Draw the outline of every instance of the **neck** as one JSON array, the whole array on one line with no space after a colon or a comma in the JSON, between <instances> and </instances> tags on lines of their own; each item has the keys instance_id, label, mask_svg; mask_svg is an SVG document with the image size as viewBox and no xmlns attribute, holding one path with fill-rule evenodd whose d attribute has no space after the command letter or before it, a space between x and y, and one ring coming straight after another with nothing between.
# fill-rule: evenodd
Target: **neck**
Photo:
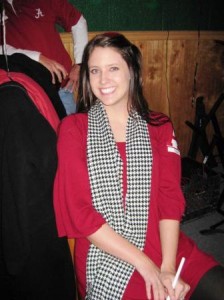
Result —
<instances>
[{"instance_id":1,"label":"neck","mask_svg":"<svg viewBox=\"0 0 224 300\"><path fill-rule=\"evenodd\" d=\"M126 128L128 117L129 116L127 108L126 109L122 111L122 110L117 111L111 110L106 110L111 128L112 131L116 142L125 142L126 140Z\"/></svg>"}]
</instances>

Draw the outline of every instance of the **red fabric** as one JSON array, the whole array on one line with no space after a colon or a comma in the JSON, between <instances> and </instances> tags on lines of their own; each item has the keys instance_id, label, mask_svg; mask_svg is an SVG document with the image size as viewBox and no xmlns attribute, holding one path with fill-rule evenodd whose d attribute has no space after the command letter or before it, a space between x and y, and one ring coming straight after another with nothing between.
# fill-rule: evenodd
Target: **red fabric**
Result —
<instances>
[{"instance_id":1,"label":"red fabric","mask_svg":"<svg viewBox=\"0 0 224 300\"><path fill-rule=\"evenodd\" d=\"M42 88L33 80L29 77L22 73L12 72L10 72L10 78L7 73L7 72L1 69L0 70L0 84L11 81L12 80L17 82L21 84L26 90L30 98L33 102L39 111L48 121L54 130L57 132L58 126L60 121L54 108L48 97Z\"/></svg>"},{"instance_id":2,"label":"red fabric","mask_svg":"<svg viewBox=\"0 0 224 300\"><path fill-rule=\"evenodd\" d=\"M55 26L56 23L64 28L66 32L70 32L73 25L77 24L81 14L77 9L66 0L37 0L33 1L19 0L14 0L13 5L17 14L16 15L10 5L6 3L6 14L8 18L6 22L6 31L7 35L6 38L7 43L17 48L42 52L43 55L60 63L66 68L68 72L70 71L72 64L71 58L65 49Z\"/></svg>"},{"instance_id":3,"label":"red fabric","mask_svg":"<svg viewBox=\"0 0 224 300\"><path fill-rule=\"evenodd\" d=\"M85 237L94 232L105 222L101 215L94 210L91 203L91 196L87 168L86 148L87 144L87 130L88 122L87 115L83 114L77 114L65 118L60 127L58 145L58 152L59 158L58 169L55 181L54 196L54 203L59 236L65 235L76 238L75 249L75 261L76 271L80 293L84 296L86 282L85 275L87 251L88 253L89 243ZM171 149L175 145L171 123L167 123L162 126L149 126L153 155L152 183L149 213L149 221L145 247L144 251L159 267L161 263L161 250L158 225L160 219L175 219L180 220L185 206L184 199L180 187L180 156ZM182 278L191 285L191 293L201 277L208 269L217 264L213 259L199 250L194 242L181 233L177 259L177 265L182 256L186 257L186 262L182 274ZM135 299L146 299L145 285L140 275L135 271L122 298L126 300ZM118 143L118 148L124 163L124 171L126 171L125 143ZM126 174L124 173L124 191L126 191Z\"/></svg>"}]
</instances>

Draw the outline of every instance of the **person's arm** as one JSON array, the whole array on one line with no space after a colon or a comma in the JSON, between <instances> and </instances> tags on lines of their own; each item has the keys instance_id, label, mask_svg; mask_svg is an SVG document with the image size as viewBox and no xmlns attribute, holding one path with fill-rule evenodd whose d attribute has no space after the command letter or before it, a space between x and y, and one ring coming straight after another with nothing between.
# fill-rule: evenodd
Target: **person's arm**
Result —
<instances>
[{"instance_id":1,"label":"person's arm","mask_svg":"<svg viewBox=\"0 0 224 300\"><path fill-rule=\"evenodd\" d=\"M82 14L79 20L76 25L72 26L71 30L72 32L73 41L74 47L74 56L76 64L80 64L82 62L82 58L83 52L85 47L88 42L88 31L86 19L85 19Z\"/></svg>"},{"instance_id":2,"label":"person's arm","mask_svg":"<svg viewBox=\"0 0 224 300\"><path fill-rule=\"evenodd\" d=\"M173 273L175 273L176 258L179 236L179 221L175 220L161 220L159 225L160 233L161 244L163 261L162 260L161 270L163 271L167 271Z\"/></svg>"},{"instance_id":3,"label":"person's arm","mask_svg":"<svg viewBox=\"0 0 224 300\"><path fill-rule=\"evenodd\" d=\"M188 284L179 279L174 290L172 284L176 271L176 260L177 252L179 237L179 232L180 222L176 220L161 220L159 225L162 253L162 258L163 256L161 267L161 279L165 287L167 288L170 299L184 299L186 295L190 288Z\"/></svg>"},{"instance_id":4,"label":"person's arm","mask_svg":"<svg viewBox=\"0 0 224 300\"><path fill-rule=\"evenodd\" d=\"M177 284L175 290L172 287L172 282L176 272L177 252L179 240L180 222L183 213L184 205L184 201L180 186L180 156L171 123L167 123L166 125L162 126L158 134L158 138L160 142L160 162L161 168L160 172L159 201L160 220L159 225L162 257L161 270L161 279L168 292L171 299L178 299L184 297L189 289L189 286L180 279Z\"/></svg>"},{"instance_id":5,"label":"person's arm","mask_svg":"<svg viewBox=\"0 0 224 300\"><path fill-rule=\"evenodd\" d=\"M52 76L52 83L55 84L57 79L61 83L67 76L68 75L66 70L63 65L53 60L48 58L45 56L41 54L40 53L39 61L41 64L49 70Z\"/></svg>"},{"instance_id":6,"label":"person's arm","mask_svg":"<svg viewBox=\"0 0 224 300\"><path fill-rule=\"evenodd\" d=\"M164 299L165 295L165 291L163 286L160 280L160 272L157 266L140 250L134 245L120 235L115 232L108 224L103 224L97 231L92 234L88 236L89 241L95 245L98 248L134 266L143 278L145 282L146 286L146 290L148 299L152 299L152 291L153 293L153 300Z\"/></svg>"},{"instance_id":7,"label":"person's arm","mask_svg":"<svg viewBox=\"0 0 224 300\"><path fill-rule=\"evenodd\" d=\"M6 44L5 47L5 54L8 55L12 55L16 53L24 54L33 60L38 62L40 63L49 70L52 76L52 83L55 84L56 80L56 76L58 80L60 83L67 76L67 72L65 68L60 64L55 61L48 58L43 55L39 52L37 51L33 51L25 49L16 48L10 45ZM0 54L3 54L3 48L1 45L0 50Z\"/></svg>"},{"instance_id":8,"label":"person's arm","mask_svg":"<svg viewBox=\"0 0 224 300\"><path fill-rule=\"evenodd\" d=\"M166 281L166 288L167 288L172 299L173 298L175 294L172 285L173 276L175 276L176 268L175 270L176 265L176 261L177 251L179 236L179 221L175 220L161 220L159 224L160 235L162 254L161 275L162 273L163 282Z\"/></svg>"},{"instance_id":9,"label":"person's arm","mask_svg":"<svg viewBox=\"0 0 224 300\"><path fill-rule=\"evenodd\" d=\"M78 22L73 26L71 28L72 35L74 48L74 54L75 64L73 65L71 70L69 74L69 79L65 86L65 89L67 89L72 92L76 89L78 85L79 77L80 65L82 61L82 57L83 53L85 47L88 42L88 32L87 23L82 14Z\"/></svg>"}]
</instances>

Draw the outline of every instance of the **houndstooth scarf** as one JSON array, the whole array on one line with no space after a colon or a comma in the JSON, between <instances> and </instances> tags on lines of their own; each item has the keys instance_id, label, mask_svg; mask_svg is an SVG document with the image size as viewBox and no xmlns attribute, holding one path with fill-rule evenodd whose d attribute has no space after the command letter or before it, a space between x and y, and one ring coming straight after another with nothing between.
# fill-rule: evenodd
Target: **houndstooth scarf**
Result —
<instances>
[{"instance_id":1,"label":"houndstooth scarf","mask_svg":"<svg viewBox=\"0 0 224 300\"><path fill-rule=\"evenodd\" d=\"M88 137L87 144L88 166L93 204L96 210L101 213L111 227L118 233L142 250L144 249L148 218L149 204L151 185L152 155L147 123L135 112L129 117L126 132L127 177L127 192L124 209L122 182L122 161L113 136L106 113L102 104L98 101L90 110L88 114ZM120 300L124 292L130 278L134 270L133 266L110 255L91 245L88 253L87 266L87 292L86 299L91 300Z\"/></svg>"}]
</instances>

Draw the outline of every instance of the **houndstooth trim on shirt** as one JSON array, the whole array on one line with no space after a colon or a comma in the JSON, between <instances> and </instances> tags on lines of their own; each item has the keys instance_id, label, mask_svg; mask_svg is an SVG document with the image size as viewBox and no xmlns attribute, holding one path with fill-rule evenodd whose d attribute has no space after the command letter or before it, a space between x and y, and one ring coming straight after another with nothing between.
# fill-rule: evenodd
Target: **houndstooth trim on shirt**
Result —
<instances>
[{"instance_id":1,"label":"houndstooth trim on shirt","mask_svg":"<svg viewBox=\"0 0 224 300\"><path fill-rule=\"evenodd\" d=\"M102 104L98 101L90 110L88 114L88 132L87 145L88 167L93 204L96 210L101 213L111 227L118 233L142 250L144 249L148 220L148 215L150 198L151 182L152 154L150 141L147 123L135 112L129 116L126 133L127 178L127 193L125 201L125 209L123 204L122 169L122 161L113 136L106 113ZM120 300L124 292L130 278L134 270L133 266L106 253L91 245L88 253L87 266L87 292L86 299L91 300Z\"/></svg>"}]
</instances>

